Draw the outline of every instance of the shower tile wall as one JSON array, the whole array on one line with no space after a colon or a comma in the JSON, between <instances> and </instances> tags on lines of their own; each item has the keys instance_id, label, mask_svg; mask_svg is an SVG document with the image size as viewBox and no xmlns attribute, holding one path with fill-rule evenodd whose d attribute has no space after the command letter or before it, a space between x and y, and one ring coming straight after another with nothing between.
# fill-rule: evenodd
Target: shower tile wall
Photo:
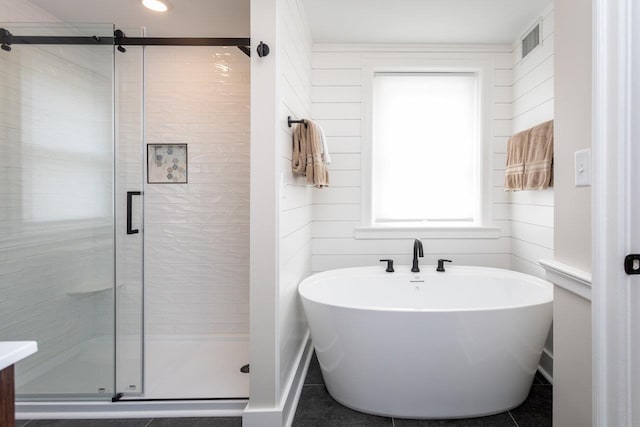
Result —
<instances>
[{"instance_id":1,"label":"shower tile wall","mask_svg":"<svg viewBox=\"0 0 640 427\"><path fill-rule=\"evenodd\" d=\"M248 58L236 48L172 47L147 47L146 66L146 144L165 143L188 144L188 184L145 184L145 334L157 335L248 334L249 262L249 150L250 64Z\"/></svg>"},{"instance_id":2,"label":"shower tile wall","mask_svg":"<svg viewBox=\"0 0 640 427\"><path fill-rule=\"evenodd\" d=\"M111 187L112 149L111 114L111 56L107 47L92 51L82 47L57 47L41 48L18 46L10 53L0 54L0 143L4 160L0 172L0 272L0 340L29 339L39 341L39 352L18 366L17 380L18 392L66 392L63 384L40 383L24 389L24 385L91 347L101 335L111 333L112 313L99 309L112 301L112 295L107 291L113 282L113 244ZM1 6L12 13L7 19L53 20L51 16L26 3L3 1ZM98 392L94 384L81 392Z\"/></svg>"}]
</instances>

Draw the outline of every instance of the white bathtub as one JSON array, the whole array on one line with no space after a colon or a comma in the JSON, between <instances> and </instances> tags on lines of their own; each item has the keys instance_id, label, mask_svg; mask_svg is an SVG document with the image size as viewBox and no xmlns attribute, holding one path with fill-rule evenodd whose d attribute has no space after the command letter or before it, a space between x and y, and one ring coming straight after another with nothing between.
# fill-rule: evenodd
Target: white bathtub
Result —
<instances>
[{"instance_id":1,"label":"white bathtub","mask_svg":"<svg viewBox=\"0 0 640 427\"><path fill-rule=\"evenodd\" d=\"M383 266L326 271L307 278L298 286L326 386L332 397L345 406L367 413L404 418L456 418L480 416L502 412L520 405L527 397L552 320L552 285L544 280L516 272L492 268L447 266L444 273L437 273L434 266L421 266L422 273L411 273L408 266L396 266L396 273L387 273Z\"/></svg>"}]
</instances>

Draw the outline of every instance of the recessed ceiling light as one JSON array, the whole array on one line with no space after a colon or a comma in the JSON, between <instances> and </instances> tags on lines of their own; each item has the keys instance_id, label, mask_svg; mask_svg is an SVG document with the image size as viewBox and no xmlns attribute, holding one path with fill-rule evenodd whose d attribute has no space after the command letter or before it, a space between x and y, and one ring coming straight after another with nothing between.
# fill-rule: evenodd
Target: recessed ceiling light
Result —
<instances>
[{"instance_id":1,"label":"recessed ceiling light","mask_svg":"<svg viewBox=\"0 0 640 427\"><path fill-rule=\"evenodd\" d=\"M142 4L149 9L158 12L166 12L169 8L169 4L166 0L160 1L162 0L142 0Z\"/></svg>"}]
</instances>

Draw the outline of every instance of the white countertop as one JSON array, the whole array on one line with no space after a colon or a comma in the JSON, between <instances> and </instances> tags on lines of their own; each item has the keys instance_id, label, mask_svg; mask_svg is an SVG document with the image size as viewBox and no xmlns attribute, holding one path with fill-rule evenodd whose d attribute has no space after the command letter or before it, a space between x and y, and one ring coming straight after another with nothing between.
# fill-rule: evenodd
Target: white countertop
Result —
<instances>
[{"instance_id":1,"label":"white countertop","mask_svg":"<svg viewBox=\"0 0 640 427\"><path fill-rule=\"evenodd\" d=\"M37 352L37 342L33 341L16 341L14 342L0 342L0 370L12 365Z\"/></svg>"}]
</instances>

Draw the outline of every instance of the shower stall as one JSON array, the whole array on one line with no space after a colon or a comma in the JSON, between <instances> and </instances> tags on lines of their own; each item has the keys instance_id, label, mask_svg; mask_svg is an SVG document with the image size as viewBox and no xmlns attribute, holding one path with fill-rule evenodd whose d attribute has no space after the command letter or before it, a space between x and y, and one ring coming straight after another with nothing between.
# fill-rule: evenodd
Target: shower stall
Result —
<instances>
[{"instance_id":1,"label":"shower stall","mask_svg":"<svg viewBox=\"0 0 640 427\"><path fill-rule=\"evenodd\" d=\"M146 39L141 29L116 29L112 24L11 24L0 24L0 144L3 161L0 172L0 341L37 340L39 352L16 366L16 393L18 401L109 401L181 399L247 399L250 376L240 370L248 362L249 264L249 78L248 39Z\"/></svg>"}]
</instances>

